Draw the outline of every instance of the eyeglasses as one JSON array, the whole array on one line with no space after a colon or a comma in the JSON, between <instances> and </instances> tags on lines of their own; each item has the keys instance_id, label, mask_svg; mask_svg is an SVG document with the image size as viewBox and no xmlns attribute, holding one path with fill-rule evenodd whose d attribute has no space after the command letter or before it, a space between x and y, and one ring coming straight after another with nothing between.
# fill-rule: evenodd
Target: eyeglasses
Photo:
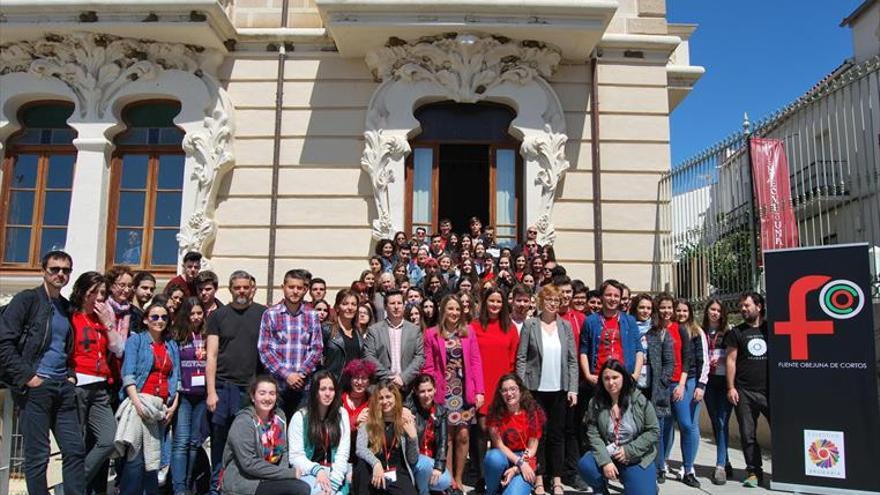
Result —
<instances>
[{"instance_id":1,"label":"eyeglasses","mask_svg":"<svg viewBox=\"0 0 880 495\"><path fill-rule=\"evenodd\" d=\"M63 273L64 275L68 275L72 272L72 268L68 267L53 266L51 267L47 267L46 270L51 274L56 275L60 273Z\"/></svg>"},{"instance_id":2,"label":"eyeglasses","mask_svg":"<svg viewBox=\"0 0 880 495\"><path fill-rule=\"evenodd\" d=\"M166 314L164 315L153 314L149 315L149 320L154 322L159 321L167 321L168 319L168 315Z\"/></svg>"},{"instance_id":3,"label":"eyeglasses","mask_svg":"<svg viewBox=\"0 0 880 495\"><path fill-rule=\"evenodd\" d=\"M537 235L537 231L535 230L528 230L527 233L529 235Z\"/></svg>"},{"instance_id":4,"label":"eyeglasses","mask_svg":"<svg viewBox=\"0 0 880 495\"><path fill-rule=\"evenodd\" d=\"M133 284L125 284L117 282L113 284L113 287L117 288L121 290L131 290L134 288Z\"/></svg>"}]
</instances>

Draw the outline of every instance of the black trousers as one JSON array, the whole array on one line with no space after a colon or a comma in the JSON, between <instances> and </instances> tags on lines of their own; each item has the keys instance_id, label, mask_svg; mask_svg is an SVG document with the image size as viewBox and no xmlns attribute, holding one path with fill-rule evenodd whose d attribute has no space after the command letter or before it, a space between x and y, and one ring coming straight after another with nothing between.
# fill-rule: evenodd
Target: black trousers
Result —
<instances>
[{"instance_id":1,"label":"black trousers","mask_svg":"<svg viewBox=\"0 0 880 495\"><path fill-rule=\"evenodd\" d=\"M84 464L85 452L77 403L75 386L65 379L45 379L39 387L28 389L27 395L18 397L20 429L23 437L24 457L23 465L28 493L33 494L48 494L47 469L50 453L49 433L51 429L54 434L62 455L62 474L65 494L74 495L82 495L85 491L85 471Z\"/></svg>"},{"instance_id":2,"label":"black trousers","mask_svg":"<svg viewBox=\"0 0 880 495\"><path fill-rule=\"evenodd\" d=\"M307 401L307 396L305 390L296 390L284 387L279 390L277 397L277 405L284 413L287 418L292 418L293 414L301 407L305 405Z\"/></svg>"},{"instance_id":3,"label":"black trousers","mask_svg":"<svg viewBox=\"0 0 880 495\"><path fill-rule=\"evenodd\" d=\"M736 416L739 424L741 443L748 473L758 474L762 473L762 464L761 449L757 439L757 422L759 415L763 415L769 423L770 417L770 408L767 394L763 392L751 391L741 388L737 389L739 396L739 402L735 409Z\"/></svg>"},{"instance_id":4,"label":"black trousers","mask_svg":"<svg viewBox=\"0 0 880 495\"><path fill-rule=\"evenodd\" d=\"M417 491L410 476L408 471L404 468L397 468L397 481L389 483L386 479L385 489L379 489L374 487L371 482L372 476L372 469L369 464L361 459L358 459L355 465L352 484L352 495L416 495Z\"/></svg>"},{"instance_id":5,"label":"black trousers","mask_svg":"<svg viewBox=\"0 0 880 495\"><path fill-rule=\"evenodd\" d=\"M586 433L583 426L583 419L586 413L587 407L593 393L593 387L583 381L579 386L577 404L573 407L566 406L565 429L564 441L565 461L563 473L566 478L573 478L579 476L578 463L583 454L588 450L588 446L585 445Z\"/></svg>"},{"instance_id":6,"label":"black trousers","mask_svg":"<svg viewBox=\"0 0 880 495\"><path fill-rule=\"evenodd\" d=\"M310 495L311 489L308 484L298 479L283 479L281 480L264 480L260 482L256 490L255 495Z\"/></svg>"},{"instance_id":7,"label":"black trousers","mask_svg":"<svg viewBox=\"0 0 880 495\"><path fill-rule=\"evenodd\" d=\"M531 391L533 395L547 416L542 436L540 440L537 455L538 466L537 474L553 477L561 477L565 461L564 450L564 440L563 436L566 422L567 396L566 391L550 392Z\"/></svg>"}]
</instances>

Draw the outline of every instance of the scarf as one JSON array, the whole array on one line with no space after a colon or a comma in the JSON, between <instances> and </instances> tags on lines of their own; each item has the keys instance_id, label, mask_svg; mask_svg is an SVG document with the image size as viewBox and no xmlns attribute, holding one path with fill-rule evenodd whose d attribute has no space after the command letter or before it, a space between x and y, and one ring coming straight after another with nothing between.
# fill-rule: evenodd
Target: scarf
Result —
<instances>
[{"instance_id":1,"label":"scarf","mask_svg":"<svg viewBox=\"0 0 880 495\"><path fill-rule=\"evenodd\" d=\"M266 461L276 465L281 461L285 449L284 424L277 415L272 414L270 418L265 422L258 418L255 421L261 445L262 455Z\"/></svg>"},{"instance_id":2,"label":"scarf","mask_svg":"<svg viewBox=\"0 0 880 495\"><path fill-rule=\"evenodd\" d=\"M121 344L124 348L129 333L130 319L131 318L130 303L117 303L112 297L108 297L106 301L114 311L116 322L115 326L112 330L120 336L121 340Z\"/></svg>"}]
</instances>

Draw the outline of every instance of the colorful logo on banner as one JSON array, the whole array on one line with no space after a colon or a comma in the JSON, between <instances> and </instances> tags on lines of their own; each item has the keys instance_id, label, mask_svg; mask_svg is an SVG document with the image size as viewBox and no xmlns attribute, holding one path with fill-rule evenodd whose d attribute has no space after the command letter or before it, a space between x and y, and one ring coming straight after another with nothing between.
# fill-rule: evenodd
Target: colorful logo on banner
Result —
<instances>
[{"instance_id":1,"label":"colorful logo on banner","mask_svg":"<svg viewBox=\"0 0 880 495\"><path fill-rule=\"evenodd\" d=\"M789 167L783 141L778 139L753 138L749 139L754 185L754 191L761 229L761 251L794 247L799 246L798 228L792 205Z\"/></svg>"},{"instance_id":2,"label":"colorful logo on banner","mask_svg":"<svg viewBox=\"0 0 880 495\"><path fill-rule=\"evenodd\" d=\"M791 284L788 295L789 313L789 320L776 322L773 330L776 335L789 335L791 339L791 360L809 360L809 345L808 336L813 335L834 335L834 322L827 320L808 320L807 315L807 305L812 299L807 297L809 293L819 290L817 301L819 306L826 315L836 320L845 320L858 315L864 307L865 299L862 289L854 282L842 279L834 280L824 275L807 275L799 278Z\"/></svg>"},{"instance_id":3,"label":"colorful logo on banner","mask_svg":"<svg viewBox=\"0 0 880 495\"><path fill-rule=\"evenodd\" d=\"M812 430L804 430L804 457L805 475L811 476L846 479L845 459L844 436L843 432Z\"/></svg>"}]
</instances>

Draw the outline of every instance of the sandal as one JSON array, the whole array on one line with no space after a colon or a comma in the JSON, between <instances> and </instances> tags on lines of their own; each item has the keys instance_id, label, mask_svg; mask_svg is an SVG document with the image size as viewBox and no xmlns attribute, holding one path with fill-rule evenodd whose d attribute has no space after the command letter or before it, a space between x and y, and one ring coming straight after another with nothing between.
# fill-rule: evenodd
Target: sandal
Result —
<instances>
[{"instance_id":1,"label":"sandal","mask_svg":"<svg viewBox=\"0 0 880 495\"><path fill-rule=\"evenodd\" d=\"M547 495L545 489L543 482L543 478L542 480L539 476L536 480L536 484L534 489L533 491L534 495Z\"/></svg>"},{"instance_id":2,"label":"sandal","mask_svg":"<svg viewBox=\"0 0 880 495\"><path fill-rule=\"evenodd\" d=\"M555 483L553 487L553 495L563 495L565 494L564 487L561 483Z\"/></svg>"}]
</instances>

